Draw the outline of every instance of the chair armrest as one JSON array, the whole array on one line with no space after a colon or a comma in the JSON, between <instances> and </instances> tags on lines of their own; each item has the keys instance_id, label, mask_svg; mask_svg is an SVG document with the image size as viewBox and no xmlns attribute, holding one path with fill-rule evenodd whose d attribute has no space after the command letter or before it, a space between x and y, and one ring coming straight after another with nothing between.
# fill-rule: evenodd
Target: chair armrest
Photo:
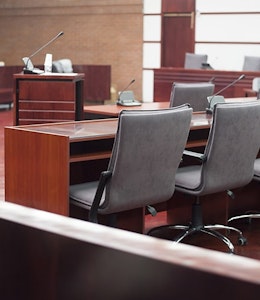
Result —
<instances>
[{"instance_id":1,"label":"chair armrest","mask_svg":"<svg viewBox=\"0 0 260 300\"><path fill-rule=\"evenodd\" d=\"M203 162L206 161L206 156L203 154L196 152L188 150L184 150L183 153L183 155L191 157L198 159Z\"/></svg>"},{"instance_id":2,"label":"chair armrest","mask_svg":"<svg viewBox=\"0 0 260 300\"><path fill-rule=\"evenodd\" d=\"M98 223L97 216L97 214L101 199L106 185L108 181L111 177L112 176L112 172L110 171L105 171L101 172L98 185L93 202L91 208L89 212L89 221L94 223Z\"/></svg>"}]
</instances>

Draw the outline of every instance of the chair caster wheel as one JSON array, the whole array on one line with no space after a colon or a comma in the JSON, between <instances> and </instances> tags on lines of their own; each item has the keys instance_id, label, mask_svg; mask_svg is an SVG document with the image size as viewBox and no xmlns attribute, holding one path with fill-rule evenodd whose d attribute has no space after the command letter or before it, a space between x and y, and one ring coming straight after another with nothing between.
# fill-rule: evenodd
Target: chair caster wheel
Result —
<instances>
[{"instance_id":1,"label":"chair caster wheel","mask_svg":"<svg viewBox=\"0 0 260 300\"><path fill-rule=\"evenodd\" d=\"M244 237L242 236L238 238L238 244L242 246L247 244L247 239Z\"/></svg>"}]
</instances>

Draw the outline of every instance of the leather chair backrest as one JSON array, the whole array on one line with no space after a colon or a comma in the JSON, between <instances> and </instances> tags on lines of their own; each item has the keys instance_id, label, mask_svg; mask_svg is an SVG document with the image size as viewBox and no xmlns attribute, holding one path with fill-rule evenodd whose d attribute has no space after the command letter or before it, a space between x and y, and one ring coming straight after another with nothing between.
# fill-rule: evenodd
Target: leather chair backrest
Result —
<instances>
[{"instance_id":1,"label":"leather chair backrest","mask_svg":"<svg viewBox=\"0 0 260 300\"><path fill-rule=\"evenodd\" d=\"M105 200L102 205L102 213L107 213L128 210L166 201L170 199L174 192L175 186L175 177L176 171L180 163L187 140L189 132L192 113L192 109L189 106L185 105L178 108L171 108L163 110L146 111L126 110L121 112L119 118L118 128L108 169L112 171L112 176L106 187Z\"/></svg>"},{"instance_id":2,"label":"leather chair backrest","mask_svg":"<svg viewBox=\"0 0 260 300\"><path fill-rule=\"evenodd\" d=\"M251 101L253 102L235 103L219 103L214 106L213 117L213 123L209 135L208 142L205 149L205 155L207 158L203 165L202 178L201 180L204 186L204 192L210 191L210 193L232 189L246 185L252 180L254 173L254 163L260 147L260 101Z\"/></svg>"},{"instance_id":3,"label":"leather chair backrest","mask_svg":"<svg viewBox=\"0 0 260 300\"><path fill-rule=\"evenodd\" d=\"M190 53L186 53L185 56L184 68L187 69L202 69L203 67L202 63L207 63L208 58L207 54L200 54Z\"/></svg>"},{"instance_id":4,"label":"leather chair backrest","mask_svg":"<svg viewBox=\"0 0 260 300\"><path fill-rule=\"evenodd\" d=\"M260 57L256 56L245 56L244 59L243 67L243 71L260 71Z\"/></svg>"},{"instance_id":5,"label":"leather chair backrest","mask_svg":"<svg viewBox=\"0 0 260 300\"><path fill-rule=\"evenodd\" d=\"M208 106L208 102L207 97L213 95L215 86L213 83L209 82L202 82L198 83L173 83L170 98L170 106L178 106L187 103L189 103L193 109L193 111L205 111L205 110Z\"/></svg>"}]
</instances>

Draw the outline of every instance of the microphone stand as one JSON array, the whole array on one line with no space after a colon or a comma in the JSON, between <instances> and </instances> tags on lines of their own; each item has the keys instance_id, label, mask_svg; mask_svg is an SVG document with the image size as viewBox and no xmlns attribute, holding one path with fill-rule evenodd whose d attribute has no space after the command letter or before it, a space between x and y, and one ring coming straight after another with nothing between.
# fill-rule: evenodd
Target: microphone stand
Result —
<instances>
[{"instance_id":1,"label":"microphone stand","mask_svg":"<svg viewBox=\"0 0 260 300\"><path fill-rule=\"evenodd\" d=\"M206 109L206 113L208 114L212 114L213 112L212 103L216 96L217 96L222 92L228 88L232 86L244 78L245 78L245 75L243 74L241 75L236 79L226 86L220 90L212 96L208 97L209 98L210 98L208 107ZM223 95L222 97L221 96L222 100L224 99Z\"/></svg>"},{"instance_id":2,"label":"microphone stand","mask_svg":"<svg viewBox=\"0 0 260 300\"><path fill-rule=\"evenodd\" d=\"M118 96L117 103L121 102L120 101L120 98L123 92L127 90L129 86L133 84L135 81L135 79L132 79L130 83L120 92Z\"/></svg>"},{"instance_id":3,"label":"microphone stand","mask_svg":"<svg viewBox=\"0 0 260 300\"><path fill-rule=\"evenodd\" d=\"M41 73L44 71L39 72L38 68L34 73L34 69L30 70L29 68L28 70L28 65L30 61L30 59L43 49L53 42L58 38L64 34L64 32L62 31L58 33L58 34L45 44L28 57L25 57L23 58L24 62L26 61L24 69L23 68L24 74L36 74Z\"/></svg>"}]
</instances>

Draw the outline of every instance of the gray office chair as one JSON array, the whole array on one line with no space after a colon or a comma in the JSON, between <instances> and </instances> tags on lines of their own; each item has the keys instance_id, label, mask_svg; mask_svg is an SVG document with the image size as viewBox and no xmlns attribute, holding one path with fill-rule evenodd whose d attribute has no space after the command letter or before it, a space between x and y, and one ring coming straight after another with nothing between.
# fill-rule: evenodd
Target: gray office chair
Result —
<instances>
[{"instance_id":1,"label":"gray office chair","mask_svg":"<svg viewBox=\"0 0 260 300\"><path fill-rule=\"evenodd\" d=\"M256 56L245 56L244 59L243 67L243 71L260 71L260 57Z\"/></svg>"},{"instance_id":2,"label":"gray office chair","mask_svg":"<svg viewBox=\"0 0 260 300\"><path fill-rule=\"evenodd\" d=\"M185 147L189 132L192 110L187 104L181 107L162 110L145 111L141 110L122 111L119 116L119 122L110 160L107 170L101 173L99 181L84 183L70 186L70 203L85 209L90 212L88 220L92 222L98 222L98 215L110 215L112 220L117 212L125 211L149 206L153 204L167 201L173 195L175 187L175 174L182 157L182 154Z\"/></svg>"},{"instance_id":3,"label":"gray office chair","mask_svg":"<svg viewBox=\"0 0 260 300\"><path fill-rule=\"evenodd\" d=\"M208 106L208 102L207 97L213 95L215 86L214 84L210 82L188 83L178 83L174 82L172 86L172 88L170 98L170 105L171 107L176 106L178 106L185 103L189 103L193 109L193 111L205 111Z\"/></svg>"},{"instance_id":4,"label":"gray office chair","mask_svg":"<svg viewBox=\"0 0 260 300\"><path fill-rule=\"evenodd\" d=\"M185 154L194 156L201 160L201 164L197 164L180 167L177 172L175 180L176 190L187 195L195 196L195 201L192 207L192 220L190 226L175 225L164 226L152 229L148 234L153 235L166 227L172 229L178 229L185 230L173 240L179 242L188 236L196 232L203 232L211 235L221 240L227 245L230 252L234 253L234 246L228 238L216 230L221 229L233 230L238 233L239 237L238 241L242 245L246 243L241 231L233 227L218 224L216 225L204 225L202 219L202 210L200 200L200 196L226 191L230 194L232 189L244 186L252 180L254 173L254 162L258 153L260 144L260 102L253 102L235 103L219 103L214 106L213 113L213 121L204 153L200 154L185 150Z\"/></svg>"},{"instance_id":5,"label":"gray office chair","mask_svg":"<svg viewBox=\"0 0 260 300\"><path fill-rule=\"evenodd\" d=\"M52 62L52 72L59 73L72 73L73 71L72 61L69 59L61 59Z\"/></svg>"},{"instance_id":6,"label":"gray office chair","mask_svg":"<svg viewBox=\"0 0 260 300\"><path fill-rule=\"evenodd\" d=\"M251 212L241 215L231 217L228 221L228 223L233 222L231 221L247 218L249 220L250 220L254 218L260 218L260 212L258 213L250 213ZM254 163L254 175L253 180L259 181L260 183L260 158L257 158Z\"/></svg>"},{"instance_id":7,"label":"gray office chair","mask_svg":"<svg viewBox=\"0 0 260 300\"><path fill-rule=\"evenodd\" d=\"M189 53L185 53L185 57L184 66L185 69L202 69L203 67L203 63L207 63L208 57L206 54L201 54Z\"/></svg>"}]
</instances>

